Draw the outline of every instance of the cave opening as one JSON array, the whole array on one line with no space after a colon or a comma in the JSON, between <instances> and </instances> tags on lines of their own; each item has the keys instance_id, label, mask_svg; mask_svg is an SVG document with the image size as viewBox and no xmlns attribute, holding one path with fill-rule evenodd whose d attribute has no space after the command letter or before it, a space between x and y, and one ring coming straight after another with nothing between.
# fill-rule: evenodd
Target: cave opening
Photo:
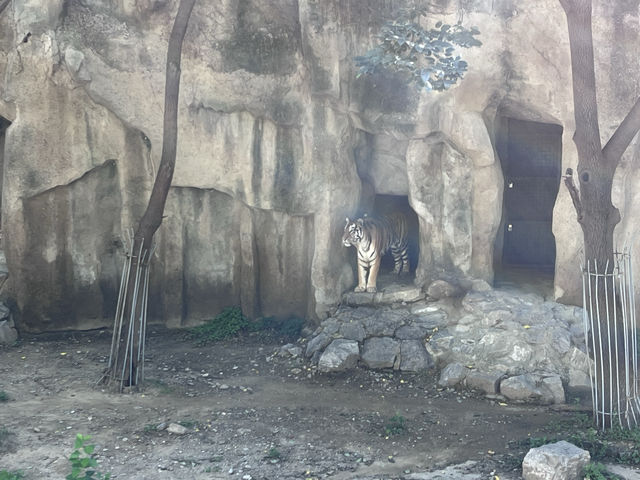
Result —
<instances>
[{"instance_id":1,"label":"cave opening","mask_svg":"<svg viewBox=\"0 0 640 480\"><path fill-rule=\"evenodd\" d=\"M409 273L398 275L394 273L394 259L391 251L387 251L382 257L377 280L378 292L390 286L408 286L413 285L416 269L419 259L419 224L417 215L410 205L406 195L375 194L361 205L356 217L360 218L365 215L380 217L398 213L403 214L407 222L407 250L409 262ZM350 257L354 274L357 275L357 256L353 253Z\"/></svg>"},{"instance_id":2,"label":"cave opening","mask_svg":"<svg viewBox=\"0 0 640 480\"><path fill-rule=\"evenodd\" d=\"M406 158L406 154L409 142L390 135L361 132L360 140L354 151L357 170L361 183L361 190L358 210L354 213L356 218L361 217L365 214L378 217L397 213L403 214L407 221L407 249L410 270L409 274L399 275L394 274L394 262L392 252L388 252L382 257L378 280L378 291L390 285L413 285L420 255L419 248L420 243L419 220L409 201L409 185ZM356 255L350 255L353 270L356 275L357 267Z\"/></svg>"},{"instance_id":3,"label":"cave opening","mask_svg":"<svg viewBox=\"0 0 640 480\"><path fill-rule=\"evenodd\" d=\"M376 215L387 215L399 213L405 216L407 221L407 251L409 256L410 274L408 277L399 277L402 278L413 278L419 258L419 225L417 215L410 205L408 200L408 196L398 195L385 195L377 194L374 198L373 210ZM393 256L389 252L382 257L381 268L381 273L392 273L394 268L394 263Z\"/></svg>"},{"instance_id":4,"label":"cave opening","mask_svg":"<svg viewBox=\"0 0 640 480\"><path fill-rule=\"evenodd\" d=\"M558 125L503 117L499 121L496 145L504 177L504 192L501 224L496 237L494 257L495 287L516 286L548 297L552 297L556 252L555 238L552 231L553 210L560 185L562 150L562 127Z\"/></svg>"}]
</instances>

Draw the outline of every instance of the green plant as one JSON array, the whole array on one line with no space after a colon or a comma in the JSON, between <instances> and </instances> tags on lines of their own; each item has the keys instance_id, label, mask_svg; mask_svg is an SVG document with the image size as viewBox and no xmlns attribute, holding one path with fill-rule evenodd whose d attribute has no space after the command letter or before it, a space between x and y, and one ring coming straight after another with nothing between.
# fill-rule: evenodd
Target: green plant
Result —
<instances>
[{"instance_id":1,"label":"green plant","mask_svg":"<svg viewBox=\"0 0 640 480\"><path fill-rule=\"evenodd\" d=\"M272 446L267 453L266 458L273 460L277 460L281 458L281 454L279 450L277 448L273 447Z\"/></svg>"},{"instance_id":2,"label":"green plant","mask_svg":"<svg viewBox=\"0 0 640 480\"><path fill-rule=\"evenodd\" d=\"M584 480L617 480L621 478L607 471L605 466L603 464L596 462L589 463L584 469L583 474Z\"/></svg>"},{"instance_id":3,"label":"green plant","mask_svg":"<svg viewBox=\"0 0 640 480\"><path fill-rule=\"evenodd\" d=\"M386 436L397 435L404 433L406 430L406 418L399 414L395 414L395 415L391 417L385 425L384 431Z\"/></svg>"},{"instance_id":4,"label":"green plant","mask_svg":"<svg viewBox=\"0 0 640 480\"><path fill-rule=\"evenodd\" d=\"M204 345L209 343L226 339L235 336L242 331L248 328L250 322L242 313L239 307L227 307L218 315L204 324L190 329L188 333L191 338L195 339L198 345Z\"/></svg>"},{"instance_id":5,"label":"green plant","mask_svg":"<svg viewBox=\"0 0 640 480\"><path fill-rule=\"evenodd\" d=\"M170 394L174 392L174 388L169 385L165 382L161 380L157 379L146 379L145 381L147 384L152 386L158 389L160 394Z\"/></svg>"},{"instance_id":6,"label":"green plant","mask_svg":"<svg viewBox=\"0 0 640 480\"><path fill-rule=\"evenodd\" d=\"M528 447L531 448L537 448L552 442L553 440L549 439L545 436L541 437L531 437L527 439Z\"/></svg>"},{"instance_id":7,"label":"green plant","mask_svg":"<svg viewBox=\"0 0 640 480\"><path fill-rule=\"evenodd\" d=\"M7 402L9 401L9 396L6 391L2 390L0 390L0 403Z\"/></svg>"},{"instance_id":8,"label":"green plant","mask_svg":"<svg viewBox=\"0 0 640 480\"><path fill-rule=\"evenodd\" d=\"M0 480L20 480L24 478L24 474L20 471L14 471L0 470Z\"/></svg>"},{"instance_id":9,"label":"green plant","mask_svg":"<svg viewBox=\"0 0 640 480\"><path fill-rule=\"evenodd\" d=\"M383 25L378 36L378 44L362 56L354 57L358 71L357 76L372 74L380 70L389 70L403 74L420 86L428 90L443 91L456 84L463 76L467 69L467 62L455 54L459 49L480 46L481 42L474 37L480 33L476 27L466 28L460 24L450 25L437 22L434 28L427 30L422 27L419 17L429 15L425 9L402 9L394 20L388 21Z\"/></svg>"},{"instance_id":10,"label":"green plant","mask_svg":"<svg viewBox=\"0 0 640 480\"><path fill-rule=\"evenodd\" d=\"M66 476L66 480L110 480L110 473L104 474L95 470L98 465L97 460L91 456L95 449L95 445L87 444L91 437L88 435L77 434L74 446L74 450L69 457L69 462L71 463L72 473Z\"/></svg>"},{"instance_id":11,"label":"green plant","mask_svg":"<svg viewBox=\"0 0 640 480\"><path fill-rule=\"evenodd\" d=\"M598 431L594 426L593 419L587 414L575 414L550 426L547 430L550 433L548 437L530 438L518 443L524 447L536 447L545 443L549 443L561 440L566 440L581 448L589 451L593 461L619 463L636 466L640 464L640 428L627 429L616 425L603 431Z\"/></svg>"}]
</instances>

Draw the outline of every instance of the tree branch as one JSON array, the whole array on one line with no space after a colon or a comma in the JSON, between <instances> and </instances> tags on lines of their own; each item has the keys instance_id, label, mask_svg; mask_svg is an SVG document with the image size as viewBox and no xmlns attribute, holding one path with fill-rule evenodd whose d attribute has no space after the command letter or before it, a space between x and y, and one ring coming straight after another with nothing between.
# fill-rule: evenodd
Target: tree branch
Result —
<instances>
[{"instance_id":1,"label":"tree branch","mask_svg":"<svg viewBox=\"0 0 640 480\"><path fill-rule=\"evenodd\" d=\"M2 14L2 13L9 4L11 0L0 0L0 14Z\"/></svg>"},{"instance_id":2,"label":"tree branch","mask_svg":"<svg viewBox=\"0 0 640 480\"><path fill-rule=\"evenodd\" d=\"M577 214L577 219L579 223L582 223L583 217L583 209L579 191L577 189L573 179L573 172L571 168L567 168L566 173L563 177L565 185L569 192L575 209Z\"/></svg>"},{"instance_id":3,"label":"tree branch","mask_svg":"<svg viewBox=\"0 0 640 480\"><path fill-rule=\"evenodd\" d=\"M640 129L640 97L638 99L627 115L615 131L603 149L603 155L606 161L618 163L630 143Z\"/></svg>"}]
</instances>

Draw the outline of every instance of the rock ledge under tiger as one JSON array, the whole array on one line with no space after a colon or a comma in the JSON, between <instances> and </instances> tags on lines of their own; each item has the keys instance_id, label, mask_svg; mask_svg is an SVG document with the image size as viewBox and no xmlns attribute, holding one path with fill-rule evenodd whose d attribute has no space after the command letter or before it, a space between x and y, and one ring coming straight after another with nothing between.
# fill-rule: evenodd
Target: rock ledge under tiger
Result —
<instances>
[{"instance_id":1,"label":"rock ledge under tiger","mask_svg":"<svg viewBox=\"0 0 640 480\"><path fill-rule=\"evenodd\" d=\"M395 265L394 274L409 273L409 265L407 249L407 224L406 217L402 214L394 214L379 218L366 216L353 220L347 218L342 241L344 246L353 246L357 249L358 261L358 285L353 291L358 292L377 292L376 284L382 256L390 250L393 256Z\"/></svg>"}]
</instances>

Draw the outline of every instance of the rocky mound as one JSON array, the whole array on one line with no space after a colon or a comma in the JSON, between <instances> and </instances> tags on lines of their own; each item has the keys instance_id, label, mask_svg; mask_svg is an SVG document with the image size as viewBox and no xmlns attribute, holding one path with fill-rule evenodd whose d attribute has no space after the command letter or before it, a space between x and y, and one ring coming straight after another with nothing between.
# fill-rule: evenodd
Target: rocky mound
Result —
<instances>
[{"instance_id":1,"label":"rocky mound","mask_svg":"<svg viewBox=\"0 0 640 480\"><path fill-rule=\"evenodd\" d=\"M506 290L494 290L483 282L462 297L430 301L409 286L402 288L394 287L375 294L346 294L342 305L306 339L305 355L324 372L342 371L361 366L372 369L390 369L413 372L436 368L441 370L439 383L443 387L463 386L481 391L492 396L500 395L508 400L548 404L566 402L566 391L573 395L589 392L589 360L586 354L581 308L546 301L538 295Z\"/></svg>"}]
</instances>

